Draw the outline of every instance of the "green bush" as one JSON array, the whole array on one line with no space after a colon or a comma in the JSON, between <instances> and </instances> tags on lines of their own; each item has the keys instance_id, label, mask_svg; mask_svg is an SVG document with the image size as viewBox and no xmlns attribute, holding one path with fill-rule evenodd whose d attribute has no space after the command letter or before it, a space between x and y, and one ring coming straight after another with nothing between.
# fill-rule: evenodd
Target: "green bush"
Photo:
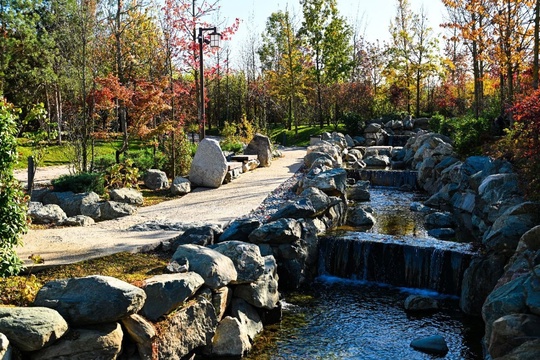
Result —
<instances>
[{"instance_id":1,"label":"green bush","mask_svg":"<svg viewBox=\"0 0 540 360\"><path fill-rule=\"evenodd\" d=\"M453 118L445 118L439 115L435 115L430 121L430 126L432 131L451 137L454 142L454 147L458 153L464 156L468 156L477 154L481 152L481 146L484 142L485 138L490 135L490 122L484 118L479 118L477 119L473 116L469 115Z\"/></svg>"},{"instance_id":2,"label":"green bush","mask_svg":"<svg viewBox=\"0 0 540 360\"><path fill-rule=\"evenodd\" d=\"M16 141L17 127L15 111L12 106L0 99L0 277L4 277L14 275L20 272L23 264L16 253L15 248L21 244L20 237L27 229L26 212L27 214L26 198L18 182L13 176L13 168L17 160Z\"/></svg>"},{"instance_id":3,"label":"green bush","mask_svg":"<svg viewBox=\"0 0 540 360\"><path fill-rule=\"evenodd\" d=\"M236 153L242 152L243 150L243 143L238 141L230 141L224 140L220 142L220 146L223 151L228 151Z\"/></svg>"},{"instance_id":4,"label":"green bush","mask_svg":"<svg viewBox=\"0 0 540 360\"><path fill-rule=\"evenodd\" d=\"M350 136L359 135L363 127L365 122L359 114L351 112L349 112L344 114L343 113L341 121L344 123L346 131Z\"/></svg>"},{"instance_id":5,"label":"green bush","mask_svg":"<svg viewBox=\"0 0 540 360\"><path fill-rule=\"evenodd\" d=\"M163 169L167 161L167 156L161 151L157 149L151 148L146 148L141 152L133 155L132 158L135 167L139 168L139 172L143 173L150 169Z\"/></svg>"},{"instance_id":6,"label":"green bush","mask_svg":"<svg viewBox=\"0 0 540 360\"><path fill-rule=\"evenodd\" d=\"M107 154L109 155L105 155L97 157L96 157L94 161L93 168L94 172L98 172L102 173L104 172L111 167L116 163L115 155L113 154Z\"/></svg>"},{"instance_id":7,"label":"green bush","mask_svg":"<svg viewBox=\"0 0 540 360\"><path fill-rule=\"evenodd\" d=\"M181 130L176 130L174 138L174 145L172 141L172 137L169 137L165 142L166 163L164 167L165 172L171 177L173 172L173 166L175 175L179 176L180 175L184 176L188 174L191 166L191 164L197 148L197 144L192 143L187 137L185 133ZM173 161L173 144L174 146L174 164Z\"/></svg>"},{"instance_id":8,"label":"green bush","mask_svg":"<svg viewBox=\"0 0 540 360\"><path fill-rule=\"evenodd\" d=\"M67 191L71 191L75 193L83 193L92 191L102 196L105 193L104 178L102 174L98 173L79 173L81 174L69 175L64 175L57 179L52 180L53 190L62 192Z\"/></svg>"},{"instance_id":9,"label":"green bush","mask_svg":"<svg viewBox=\"0 0 540 360\"><path fill-rule=\"evenodd\" d=\"M121 163L114 165L106 171L104 178L105 182L105 189L131 188L138 188L139 170L134 164L133 160L129 159Z\"/></svg>"}]
</instances>

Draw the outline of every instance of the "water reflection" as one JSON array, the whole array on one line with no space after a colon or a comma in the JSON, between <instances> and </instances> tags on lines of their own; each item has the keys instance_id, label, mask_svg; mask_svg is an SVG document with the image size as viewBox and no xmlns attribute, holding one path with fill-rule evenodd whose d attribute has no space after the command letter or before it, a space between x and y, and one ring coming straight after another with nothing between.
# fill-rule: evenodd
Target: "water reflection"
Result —
<instances>
[{"instance_id":1,"label":"water reflection","mask_svg":"<svg viewBox=\"0 0 540 360\"><path fill-rule=\"evenodd\" d=\"M443 309L435 313L419 315L409 315L403 309L403 301L409 294L407 290L381 285L328 277L322 277L311 287L310 291L300 294L287 294L286 298L289 304L284 311L284 319L282 323L269 328L256 340L256 346L247 359L426 359L461 359L465 360L482 359L480 344L483 328L480 321L464 317L457 309L457 299L448 297L439 298ZM409 344L414 338L438 334L445 336L450 352L444 357L438 357L421 353L410 348Z\"/></svg>"}]
</instances>

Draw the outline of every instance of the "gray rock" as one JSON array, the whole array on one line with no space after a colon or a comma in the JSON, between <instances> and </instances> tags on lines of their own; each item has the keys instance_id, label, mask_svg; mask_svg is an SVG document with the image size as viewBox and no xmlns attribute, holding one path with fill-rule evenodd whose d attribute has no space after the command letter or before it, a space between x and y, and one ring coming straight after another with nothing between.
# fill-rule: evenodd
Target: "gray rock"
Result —
<instances>
[{"instance_id":1,"label":"gray rock","mask_svg":"<svg viewBox=\"0 0 540 360\"><path fill-rule=\"evenodd\" d=\"M60 314L56 311L48 308L38 307L0 307L0 333L4 334L14 346L23 351L35 351L53 343L63 336L68 329L68 324Z\"/></svg>"},{"instance_id":2,"label":"gray rock","mask_svg":"<svg viewBox=\"0 0 540 360\"><path fill-rule=\"evenodd\" d=\"M230 283L237 280L237 272L231 259L214 250L200 246L199 245L180 245L172 256L172 260L176 261L184 258L188 260L190 265L190 270L195 272L202 276L206 285L212 289L216 289L225 286Z\"/></svg>"},{"instance_id":3,"label":"gray rock","mask_svg":"<svg viewBox=\"0 0 540 360\"><path fill-rule=\"evenodd\" d=\"M82 204L81 207L81 215L87 216L91 218L96 221L100 220L101 218L101 203L92 203L88 204Z\"/></svg>"},{"instance_id":4,"label":"gray rock","mask_svg":"<svg viewBox=\"0 0 540 360\"><path fill-rule=\"evenodd\" d=\"M376 221L374 216L363 208L358 206L356 207L350 207L347 212L347 224L358 227L372 227Z\"/></svg>"},{"instance_id":5,"label":"gray rock","mask_svg":"<svg viewBox=\"0 0 540 360\"><path fill-rule=\"evenodd\" d=\"M331 167L335 167L335 160L327 153L322 152L318 151L314 151L307 154L304 158L304 166L309 169L313 167L316 162L323 162L328 165L327 166Z\"/></svg>"},{"instance_id":6,"label":"gray rock","mask_svg":"<svg viewBox=\"0 0 540 360\"><path fill-rule=\"evenodd\" d=\"M331 203L329 196L319 189L313 187L309 187L304 189L300 195L301 198L309 199L315 211L315 217L321 214L327 210Z\"/></svg>"},{"instance_id":7,"label":"gray rock","mask_svg":"<svg viewBox=\"0 0 540 360\"><path fill-rule=\"evenodd\" d=\"M178 195L182 196L187 194L191 192L191 183L188 179L183 177L177 176L173 181L172 185L171 186L171 194L175 196Z\"/></svg>"},{"instance_id":8,"label":"gray rock","mask_svg":"<svg viewBox=\"0 0 540 360\"><path fill-rule=\"evenodd\" d=\"M76 216L67 218L61 222L61 225L66 226L83 226L81 227L89 226L93 225L96 222L91 217L83 215L78 215Z\"/></svg>"},{"instance_id":9,"label":"gray rock","mask_svg":"<svg viewBox=\"0 0 540 360\"><path fill-rule=\"evenodd\" d=\"M66 214L59 205L53 204L43 205L40 203L31 203L29 207L28 214L34 224L43 224L60 223L67 218Z\"/></svg>"},{"instance_id":10,"label":"gray rock","mask_svg":"<svg viewBox=\"0 0 540 360\"><path fill-rule=\"evenodd\" d=\"M325 193L330 196L341 196L345 195L346 185L347 173L345 169L333 169L331 170L325 171L318 173L309 173L302 181L302 188L314 187L319 189Z\"/></svg>"},{"instance_id":11,"label":"gray rock","mask_svg":"<svg viewBox=\"0 0 540 360\"><path fill-rule=\"evenodd\" d=\"M209 245L214 244L215 240L219 237L222 232L221 228L215 225L204 225L200 226L194 226L185 230L185 232L179 236L172 239L171 242L171 247L174 251L179 245L193 244L196 245L205 246Z\"/></svg>"},{"instance_id":12,"label":"gray rock","mask_svg":"<svg viewBox=\"0 0 540 360\"><path fill-rule=\"evenodd\" d=\"M444 355L449 351L447 344L445 340L442 336L438 335L431 336L417 339L416 339L411 342L410 346L416 350L431 354Z\"/></svg>"},{"instance_id":13,"label":"gray rock","mask_svg":"<svg viewBox=\"0 0 540 360\"><path fill-rule=\"evenodd\" d=\"M435 213L428 214L425 218L425 225L427 229L444 228L453 228L455 225L455 221L453 217L450 213L435 212Z\"/></svg>"},{"instance_id":14,"label":"gray rock","mask_svg":"<svg viewBox=\"0 0 540 360\"><path fill-rule=\"evenodd\" d=\"M101 324L90 328L85 328L71 329L68 335L67 335L54 344L39 351L32 354L32 359L39 360L74 359L83 360L104 359L116 359L119 355L122 349L123 332L119 323Z\"/></svg>"},{"instance_id":15,"label":"gray rock","mask_svg":"<svg viewBox=\"0 0 540 360\"><path fill-rule=\"evenodd\" d=\"M236 284L247 283L255 281L262 275L264 274L265 266L264 260L257 245L238 241L226 241L210 247L213 248L212 249L228 257L232 260L238 276L234 283Z\"/></svg>"},{"instance_id":16,"label":"gray rock","mask_svg":"<svg viewBox=\"0 0 540 360\"><path fill-rule=\"evenodd\" d=\"M428 231L428 235L437 239L444 240L449 240L455 238L456 234L455 230L451 228L437 228L435 229L431 229Z\"/></svg>"},{"instance_id":17,"label":"gray rock","mask_svg":"<svg viewBox=\"0 0 540 360\"><path fill-rule=\"evenodd\" d=\"M157 333L154 325L141 316L136 314L133 314L122 319L121 322L130 337L137 345L139 355L141 359L152 359L153 351L152 343Z\"/></svg>"},{"instance_id":18,"label":"gray rock","mask_svg":"<svg viewBox=\"0 0 540 360\"><path fill-rule=\"evenodd\" d=\"M212 290L212 303L215 309L216 313L216 319L221 320L228 309L232 299L233 292L231 288L225 285L224 287L217 289Z\"/></svg>"},{"instance_id":19,"label":"gray rock","mask_svg":"<svg viewBox=\"0 0 540 360\"><path fill-rule=\"evenodd\" d=\"M219 238L219 241L224 241L233 240L242 241L246 242L250 233L261 226L262 224L258 219L254 218L248 218L244 219L239 219L235 220L226 227L224 231Z\"/></svg>"},{"instance_id":20,"label":"gray rock","mask_svg":"<svg viewBox=\"0 0 540 360\"><path fill-rule=\"evenodd\" d=\"M96 203L100 201L99 197L95 192L75 194L72 192L49 192L43 199L44 203L51 204L56 204L60 206L69 217L75 216L81 214L81 205L87 205Z\"/></svg>"},{"instance_id":21,"label":"gray rock","mask_svg":"<svg viewBox=\"0 0 540 360\"><path fill-rule=\"evenodd\" d=\"M212 356L220 356L241 357L247 354L251 349L251 344L246 330L239 320L233 317L227 316L218 325L214 336L212 340Z\"/></svg>"},{"instance_id":22,"label":"gray rock","mask_svg":"<svg viewBox=\"0 0 540 360\"><path fill-rule=\"evenodd\" d=\"M257 133L248 145L244 151L244 155L257 155L261 167L270 167L272 160L272 147L270 139L268 137L261 134Z\"/></svg>"},{"instance_id":23,"label":"gray rock","mask_svg":"<svg viewBox=\"0 0 540 360\"><path fill-rule=\"evenodd\" d=\"M213 188L217 188L221 186L227 173L228 168L226 159L217 140L205 138L199 144L190 169L189 178L190 182L195 186L199 186Z\"/></svg>"},{"instance_id":24,"label":"gray rock","mask_svg":"<svg viewBox=\"0 0 540 360\"><path fill-rule=\"evenodd\" d=\"M279 300L278 284L277 265L273 255L264 256L265 262L265 273L255 282L247 284L238 285L234 291L234 296L244 300L257 308L271 309L275 308Z\"/></svg>"},{"instance_id":25,"label":"gray rock","mask_svg":"<svg viewBox=\"0 0 540 360\"><path fill-rule=\"evenodd\" d=\"M347 199L355 201L359 201L361 202L370 200L370 196L369 189L370 185L369 181L357 181L354 185L348 186L346 191Z\"/></svg>"},{"instance_id":26,"label":"gray rock","mask_svg":"<svg viewBox=\"0 0 540 360\"><path fill-rule=\"evenodd\" d=\"M302 229L300 223L296 220L283 218L276 221L265 224L252 232L249 236L249 241L256 244L283 244L292 243L300 239L302 235Z\"/></svg>"},{"instance_id":27,"label":"gray rock","mask_svg":"<svg viewBox=\"0 0 540 360\"><path fill-rule=\"evenodd\" d=\"M13 356L13 351L8 339L7 338L4 334L0 333L0 359L3 360L11 360Z\"/></svg>"},{"instance_id":28,"label":"gray rock","mask_svg":"<svg viewBox=\"0 0 540 360\"><path fill-rule=\"evenodd\" d=\"M152 321L156 321L162 316L169 313L195 294L195 293L204 283L204 279L198 274L194 272L182 273L157 275L145 280L142 287L146 294L146 301L141 311L144 316Z\"/></svg>"},{"instance_id":29,"label":"gray rock","mask_svg":"<svg viewBox=\"0 0 540 360\"><path fill-rule=\"evenodd\" d=\"M142 205L144 200L143 201L143 196L141 192L133 188L121 188L119 189L115 189L111 190L109 194L110 196L110 200L122 203L125 203L135 205Z\"/></svg>"},{"instance_id":30,"label":"gray rock","mask_svg":"<svg viewBox=\"0 0 540 360\"><path fill-rule=\"evenodd\" d=\"M124 317L137 312L143 307L146 297L144 290L112 277L96 275L84 277L50 281L41 288L36 297L33 305L48 307L56 310L72 325L98 324L117 321Z\"/></svg>"},{"instance_id":31,"label":"gray rock","mask_svg":"<svg viewBox=\"0 0 540 360\"><path fill-rule=\"evenodd\" d=\"M476 257L472 259L471 263L464 273L463 277L461 294L460 299L460 308L465 313L471 315L479 316L482 310L482 306L503 273L503 269L506 262L506 257L499 255L494 256Z\"/></svg>"},{"instance_id":32,"label":"gray rock","mask_svg":"<svg viewBox=\"0 0 540 360\"><path fill-rule=\"evenodd\" d=\"M355 143L352 137L347 134L344 135L347 147L354 147L355 145Z\"/></svg>"},{"instance_id":33,"label":"gray rock","mask_svg":"<svg viewBox=\"0 0 540 360\"><path fill-rule=\"evenodd\" d=\"M132 215L137 212L137 208L135 206L125 203L121 203L113 201L108 201L101 203L100 207L101 219L104 220L111 220L127 216Z\"/></svg>"},{"instance_id":34,"label":"gray rock","mask_svg":"<svg viewBox=\"0 0 540 360\"><path fill-rule=\"evenodd\" d=\"M314 217L317 213L310 199L303 197L293 201L289 201L282 206L279 210L270 216L269 221L275 221L282 218L298 219Z\"/></svg>"},{"instance_id":35,"label":"gray rock","mask_svg":"<svg viewBox=\"0 0 540 360\"><path fill-rule=\"evenodd\" d=\"M526 202L510 208L499 217L493 224L490 230L484 234L482 242L487 248L495 251L514 252L522 235L540 223L540 203Z\"/></svg>"},{"instance_id":36,"label":"gray rock","mask_svg":"<svg viewBox=\"0 0 540 360\"><path fill-rule=\"evenodd\" d=\"M405 310L410 311L427 311L440 309L437 300L429 297L417 295L410 295L405 299L404 306Z\"/></svg>"},{"instance_id":37,"label":"gray rock","mask_svg":"<svg viewBox=\"0 0 540 360\"><path fill-rule=\"evenodd\" d=\"M251 159L245 162L244 163L242 167L242 172L244 173L254 170L260 166L260 161L256 159Z\"/></svg>"},{"instance_id":38,"label":"gray rock","mask_svg":"<svg viewBox=\"0 0 540 360\"><path fill-rule=\"evenodd\" d=\"M382 130L382 126L380 124L376 123L369 123L364 130L364 133L377 133L381 131Z\"/></svg>"},{"instance_id":39,"label":"gray rock","mask_svg":"<svg viewBox=\"0 0 540 360\"><path fill-rule=\"evenodd\" d=\"M248 336L251 341L253 341L256 335L260 333L263 329L263 324L259 315L258 311L244 300L237 298L233 298L231 305L231 315L239 320L240 324L245 328Z\"/></svg>"},{"instance_id":40,"label":"gray rock","mask_svg":"<svg viewBox=\"0 0 540 360\"><path fill-rule=\"evenodd\" d=\"M161 324L167 331L163 332L155 341L155 345L158 359L177 360L183 359L196 348L210 344L218 323L212 303L200 295L195 301L190 302L184 307L178 310L164 320Z\"/></svg>"},{"instance_id":41,"label":"gray rock","mask_svg":"<svg viewBox=\"0 0 540 360\"><path fill-rule=\"evenodd\" d=\"M487 176L478 188L478 193L481 199L487 204L496 204L507 200L513 197L520 197L521 193L518 181L518 175L513 173L506 174L498 174Z\"/></svg>"},{"instance_id":42,"label":"gray rock","mask_svg":"<svg viewBox=\"0 0 540 360\"><path fill-rule=\"evenodd\" d=\"M535 315L527 314L510 314L493 321L491 337L488 342L488 349L489 353L493 359L497 359L507 354L514 349L527 341L535 338L540 339L540 317Z\"/></svg>"},{"instance_id":43,"label":"gray rock","mask_svg":"<svg viewBox=\"0 0 540 360\"><path fill-rule=\"evenodd\" d=\"M523 273L523 269L530 269L531 265L534 267L540 264L540 226L536 226L524 234L521 238L514 254L510 260L507 267L505 268L506 274L511 275Z\"/></svg>"},{"instance_id":44,"label":"gray rock","mask_svg":"<svg viewBox=\"0 0 540 360\"><path fill-rule=\"evenodd\" d=\"M166 173L160 170L156 169L149 169L144 176L144 184L148 189L155 190L165 189L169 187L169 182Z\"/></svg>"},{"instance_id":45,"label":"gray rock","mask_svg":"<svg viewBox=\"0 0 540 360\"><path fill-rule=\"evenodd\" d=\"M391 165L391 161L389 157L385 155L378 155L376 156L366 156L363 160L367 167L381 168L385 168L390 166Z\"/></svg>"},{"instance_id":46,"label":"gray rock","mask_svg":"<svg viewBox=\"0 0 540 360\"><path fill-rule=\"evenodd\" d=\"M531 340L526 342L514 349L508 354L504 356L498 358L497 360L537 360L540 352L540 338L535 340Z\"/></svg>"},{"instance_id":47,"label":"gray rock","mask_svg":"<svg viewBox=\"0 0 540 360\"><path fill-rule=\"evenodd\" d=\"M409 208L409 209L414 212L424 213L428 213L432 212L432 209L422 204L417 202L412 202Z\"/></svg>"}]
</instances>

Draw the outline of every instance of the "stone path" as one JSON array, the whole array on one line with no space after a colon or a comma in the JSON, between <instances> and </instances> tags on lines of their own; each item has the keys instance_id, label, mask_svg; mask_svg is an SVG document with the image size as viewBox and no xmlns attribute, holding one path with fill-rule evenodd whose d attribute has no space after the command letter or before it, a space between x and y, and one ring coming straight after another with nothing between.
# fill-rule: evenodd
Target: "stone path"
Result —
<instances>
[{"instance_id":1,"label":"stone path","mask_svg":"<svg viewBox=\"0 0 540 360\"><path fill-rule=\"evenodd\" d=\"M283 150L284 157L274 161L270 168L260 168L242 175L230 183L215 189L197 188L191 193L182 197L155 205L140 208L137 214L116 220L104 221L88 227L58 228L42 230L31 230L23 238L24 245L16 251L27 266L33 265L29 259L32 254L41 256L45 261L44 266L71 263L124 251L136 251L146 245L154 245L163 240L170 239L178 235L178 232L161 230L140 232L127 230L132 226L151 221L182 223L193 223L198 222L224 225L235 218L245 215L259 206L270 193L290 177L302 166L305 148L288 148Z\"/></svg>"}]
</instances>

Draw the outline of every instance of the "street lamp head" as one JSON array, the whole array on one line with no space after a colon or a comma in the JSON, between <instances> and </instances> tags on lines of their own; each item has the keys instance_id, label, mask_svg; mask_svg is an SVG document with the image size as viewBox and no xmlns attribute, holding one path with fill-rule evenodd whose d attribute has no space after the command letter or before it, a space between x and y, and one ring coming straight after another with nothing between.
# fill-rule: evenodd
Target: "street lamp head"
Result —
<instances>
[{"instance_id":1,"label":"street lamp head","mask_svg":"<svg viewBox=\"0 0 540 360\"><path fill-rule=\"evenodd\" d=\"M219 48L220 46L221 36L222 35L215 30L211 33L210 34L210 46L213 48Z\"/></svg>"}]
</instances>

